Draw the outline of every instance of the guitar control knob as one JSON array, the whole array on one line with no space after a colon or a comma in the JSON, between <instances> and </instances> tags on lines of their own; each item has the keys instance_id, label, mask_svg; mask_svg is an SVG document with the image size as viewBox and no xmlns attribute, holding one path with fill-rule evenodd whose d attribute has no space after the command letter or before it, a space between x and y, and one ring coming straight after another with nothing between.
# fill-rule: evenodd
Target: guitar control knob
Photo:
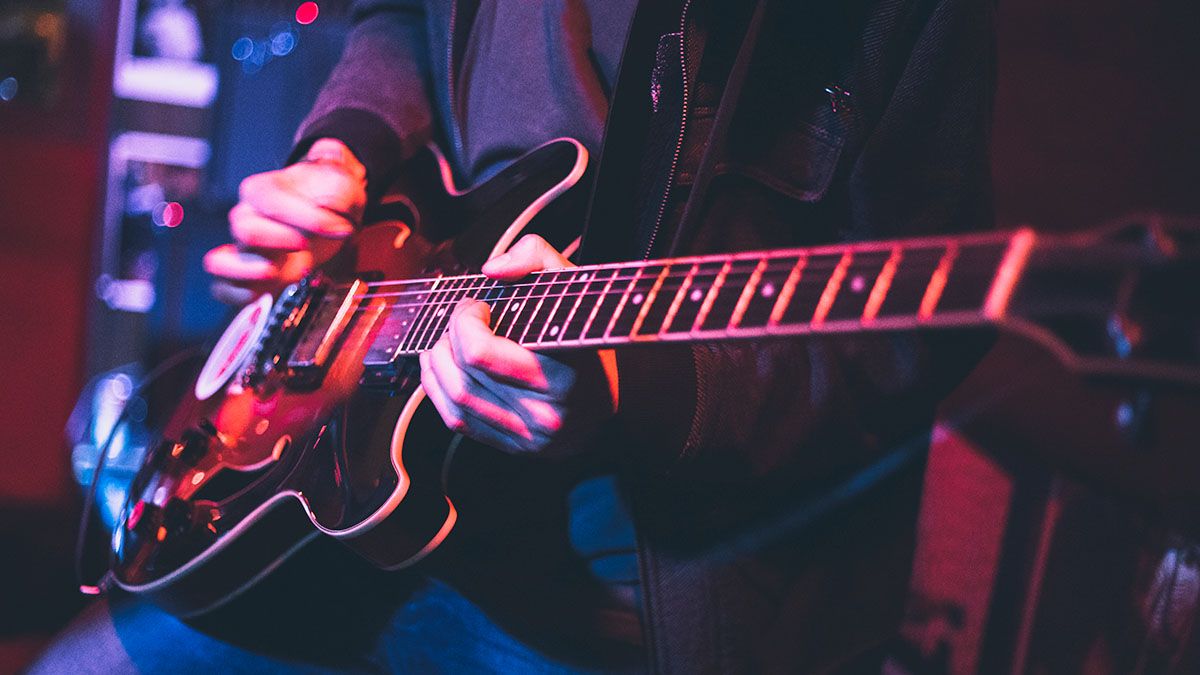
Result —
<instances>
[{"instance_id":1,"label":"guitar control knob","mask_svg":"<svg viewBox=\"0 0 1200 675\"><path fill-rule=\"evenodd\" d=\"M175 445L171 454L189 466L197 466L209 451L210 436L199 429L189 429L184 431L181 441Z\"/></svg>"},{"instance_id":2,"label":"guitar control knob","mask_svg":"<svg viewBox=\"0 0 1200 675\"><path fill-rule=\"evenodd\" d=\"M194 520L192 502L177 498L172 498L162 510L162 526L166 531L168 535L179 535L187 533L192 527Z\"/></svg>"}]
</instances>

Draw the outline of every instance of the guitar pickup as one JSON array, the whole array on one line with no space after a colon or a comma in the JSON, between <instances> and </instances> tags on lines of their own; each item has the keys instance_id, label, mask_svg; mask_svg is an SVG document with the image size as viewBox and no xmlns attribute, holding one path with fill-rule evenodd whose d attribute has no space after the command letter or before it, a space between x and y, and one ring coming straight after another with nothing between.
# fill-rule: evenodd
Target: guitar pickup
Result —
<instances>
[{"instance_id":1,"label":"guitar pickup","mask_svg":"<svg viewBox=\"0 0 1200 675\"><path fill-rule=\"evenodd\" d=\"M355 316L367 289L367 283L356 279L342 296L329 293L321 300L316 312L312 315L304 332L288 359L289 383L294 386L314 386L318 384L322 375Z\"/></svg>"}]
</instances>

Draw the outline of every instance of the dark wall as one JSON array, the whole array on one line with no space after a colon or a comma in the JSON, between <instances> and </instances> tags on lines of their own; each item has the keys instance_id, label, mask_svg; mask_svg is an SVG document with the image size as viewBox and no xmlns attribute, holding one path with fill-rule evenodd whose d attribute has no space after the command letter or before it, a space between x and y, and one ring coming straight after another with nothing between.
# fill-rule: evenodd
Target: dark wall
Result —
<instances>
[{"instance_id":1,"label":"dark wall","mask_svg":"<svg viewBox=\"0 0 1200 675\"><path fill-rule=\"evenodd\" d=\"M999 81L996 109L994 158L997 216L1002 225L1029 223L1044 229L1076 229L1140 208L1200 214L1197 161L1200 156L1200 48L1200 5L1192 0L1129 1L1123 0L1000 0Z\"/></svg>"}]
</instances>

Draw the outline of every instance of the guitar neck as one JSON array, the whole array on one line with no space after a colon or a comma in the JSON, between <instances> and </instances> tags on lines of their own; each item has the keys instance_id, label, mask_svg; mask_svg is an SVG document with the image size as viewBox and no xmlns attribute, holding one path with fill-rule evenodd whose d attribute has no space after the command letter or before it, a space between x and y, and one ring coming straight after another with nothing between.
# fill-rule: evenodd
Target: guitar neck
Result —
<instances>
[{"instance_id":1,"label":"guitar neck","mask_svg":"<svg viewBox=\"0 0 1200 675\"><path fill-rule=\"evenodd\" d=\"M366 361L370 365L417 354L432 347L445 331L453 306L465 298L476 298L491 306L494 332L536 351L617 346L640 342L693 341L988 324L1002 316L1035 240L1031 230L1015 232L672 259L580 267L536 273L516 283L503 283L478 275L448 277L395 284L372 284L370 295L396 297Z\"/></svg>"}]
</instances>

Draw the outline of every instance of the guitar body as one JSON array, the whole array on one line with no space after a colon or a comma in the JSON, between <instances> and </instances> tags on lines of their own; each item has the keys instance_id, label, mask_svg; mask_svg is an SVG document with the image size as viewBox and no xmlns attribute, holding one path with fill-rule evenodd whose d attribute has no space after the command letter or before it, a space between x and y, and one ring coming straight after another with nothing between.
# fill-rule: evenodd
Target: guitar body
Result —
<instances>
[{"instance_id":1,"label":"guitar body","mask_svg":"<svg viewBox=\"0 0 1200 675\"><path fill-rule=\"evenodd\" d=\"M534 150L479 187L459 193L444 159L435 151L412 163L400 185L400 197L385 201L372 222L322 273L275 298L264 296L241 311L218 342L191 390L184 396L135 479L112 538L113 579L122 589L146 596L178 616L192 616L213 610L253 585L316 536L333 536L384 569L400 569L421 560L443 541L456 523L456 511L440 487L446 449L454 438L424 399L414 358L399 359L388 370L367 367L373 340L387 325L388 294L375 294L343 307L316 302L325 288L357 283L470 273L526 233L541 234L561 249L577 235L563 224L579 222L579 203L570 189L582 179L588 157L585 148L571 139L559 139ZM300 335L311 314L332 308L340 311L323 341ZM300 340L310 340L317 368L291 369L286 362Z\"/></svg>"}]
</instances>

